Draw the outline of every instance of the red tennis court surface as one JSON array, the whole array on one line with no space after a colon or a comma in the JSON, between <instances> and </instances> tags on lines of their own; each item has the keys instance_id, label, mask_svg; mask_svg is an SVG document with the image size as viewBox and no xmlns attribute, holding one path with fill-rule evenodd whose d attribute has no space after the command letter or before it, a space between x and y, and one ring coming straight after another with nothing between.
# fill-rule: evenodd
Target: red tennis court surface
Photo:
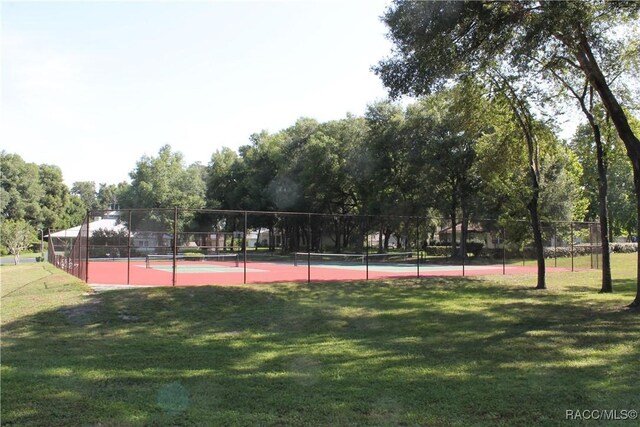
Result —
<instances>
[{"instance_id":1,"label":"red tennis court surface","mask_svg":"<svg viewBox=\"0 0 640 427\"><path fill-rule=\"evenodd\" d=\"M223 285L248 283L253 284L283 282L329 281L418 277L418 270L415 264L395 265L372 265L368 267L361 265L314 265L310 267L306 264L295 266L291 263L279 262L262 262L248 261L245 266L241 261L238 267L226 265L222 266L194 263L178 265L175 277L175 286L191 286L217 284ZM133 260L129 261L89 261L88 266L88 284L118 284L172 286L174 282L173 264L167 263L148 268L143 260ZM464 276L537 273L536 267L529 267L509 265L503 268L502 264L496 265L469 265L464 268ZM419 277L434 276L463 276L463 267L459 265L420 265ZM548 267L547 271L570 271L570 269Z\"/></svg>"}]
</instances>

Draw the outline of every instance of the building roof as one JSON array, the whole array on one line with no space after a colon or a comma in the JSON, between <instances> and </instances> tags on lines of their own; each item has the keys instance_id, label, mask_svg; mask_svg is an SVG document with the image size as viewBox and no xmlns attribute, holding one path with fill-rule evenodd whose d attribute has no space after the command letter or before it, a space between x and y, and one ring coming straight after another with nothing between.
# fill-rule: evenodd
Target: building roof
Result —
<instances>
[{"instance_id":1,"label":"building roof","mask_svg":"<svg viewBox=\"0 0 640 427\"><path fill-rule=\"evenodd\" d=\"M119 231L127 229L124 224L118 224L116 218L102 218L96 220L89 223L89 231L95 231L101 229L103 230L114 231L118 232ZM73 238L77 237L80 231L81 225L64 230L61 230L50 234L48 237L63 238Z\"/></svg>"},{"instance_id":2,"label":"building roof","mask_svg":"<svg viewBox=\"0 0 640 427\"><path fill-rule=\"evenodd\" d=\"M480 233L485 232L484 228L482 226L478 224L473 224L471 222L468 226L467 231L469 232L473 232ZM444 228L437 233L441 234L450 234L451 232L451 227L447 227L445 228ZM458 223L456 226L456 232L461 232L462 230L462 223Z\"/></svg>"}]
</instances>

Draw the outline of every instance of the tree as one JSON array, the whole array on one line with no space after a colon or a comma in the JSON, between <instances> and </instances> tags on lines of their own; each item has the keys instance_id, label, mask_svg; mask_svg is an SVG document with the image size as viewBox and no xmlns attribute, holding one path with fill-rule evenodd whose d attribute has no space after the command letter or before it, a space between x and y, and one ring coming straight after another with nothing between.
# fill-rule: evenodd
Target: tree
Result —
<instances>
[{"instance_id":1,"label":"tree","mask_svg":"<svg viewBox=\"0 0 640 427\"><path fill-rule=\"evenodd\" d=\"M174 220L174 214L168 210L173 208L192 209L203 208L205 203L205 189L203 167L197 164L186 167L181 152L172 152L170 145L166 145L160 148L157 157L144 156L137 162L136 167L130 174L132 180L131 185L126 188L119 197L121 208L145 208L153 210L144 217L134 216L134 224L129 225L129 229L144 227L148 231L155 231L158 239L158 245L161 246L163 237L161 231L170 231ZM193 213L184 211L177 225L181 229L193 219Z\"/></svg>"},{"instance_id":2,"label":"tree","mask_svg":"<svg viewBox=\"0 0 640 427\"><path fill-rule=\"evenodd\" d=\"M301 185L306 210L336 214L345 214L358 212L361 205L356 189L356 178L351 167L352 161L362 145L366 134L366 127L363 119L350 116L343 120L331 121L320 125L298 152L292 171Z\"/></svg>"},{"instance_id":3,"label":"tree","mask_svg":"<svg viewBox=\"0 0 640 427\"><path fill-rule=\"evenodd\" d=\"M421 2L397 1L386 13L384 20L390 28L390 36L396 47L392 58L381 61L376 70L393 94L411 93L418 94L427 93L450 79L483 71L497 62L508 62L517 67L522 75L531 74L533 59L538 55L546 55L543 59L537 58L536 64L563 61L582 72L598 93L626 149L633 166L637 211L640 212L640 142L630 127L626 114L601 68L611 62L603 61L617 24L637 17L640 2L523 2L517 1L447 2L427 1ZM638 257L637 294L632 306L640 306L640 251Z\"/></svg>"},{"instance_id":4,"label":"tree","mask_svg":"<svg viewBox=\"0 0 640 427\"><path fill-rule=\"evenodd\" d=\"M612 128L612 124L598 114L599 127L601 131L602 145L607 174L608 192L607 199L609 226L609 240L612 241L615 236L625 235L629 237L635 233L636 221L633 185L633 173L631 164L627 160L623 145ZM586 195L589 205L585 216L585 220L593 220L600 214L599 209L598 193L593 189L597 188L598 176L597 164L592 160L596 157L596 147L591 127L587 124L581 124L577 129L569 143L571 149L575 154L583 169L581 184L587 190Z\"/></svg>"},{"instance_id":5,"label":"tree","mask_svg":"<svg viewBox=\"0 0 640 427\"><path fill-rule=\"evenodd\" d=\"M45 229L56 229L63 228L78 224L71 224L69 220L64 215L64 210L69 201L70 195L68 187L64 183L61 169L57 166L43 164L39 166L39 173L40 181L43 191L40 201L41 208L42 222Z\"/></svg>"},{"instance_id":6,"label":"tree","mask_svg":"<svg viewBox=\"0 0 640 427\"><path fill-rule=\"evenodd\" d=\"M237 172L239 159L237 154L229 148L225 147L223 149L215 152L212 156L206 171L206 206L215 209L236 209L240 207L236 202L234 195L237 191L238 179Z\"/></svg>"},{"instance_id":7,"label":"tree","mask_svg":"<svg viewBox=\"0 0 640 427\"><path fill-rule=\"evenodd\" d=\"M499 213L496 223L505 228L509 239L528 240L531 235L531 226L528 231L523 228L524 223L517 220L526 217L529 212L528 205L532 199L531 194L534 190L530 181L529 150L527 145L521 143L523 137L520 126L514 122L511 109L504 100L498 99L486 105L485 114L491 122L491 127L481 135L476 145L477 159L473 168L481 183L478 198L483 206L482 214ZM538 121L533 122L538 145L539 169L539 207L538 211L541 224L550 221L569 221L584 214L585 204L579 183L582 169L576 158L558 139L549 127Z\"/></svg>"},{"instance_id":8,"label":"tree","mask_svg":"<svg viewBox=\"0 0 640 427\"><path fill-rule=\"evenodd\" d=\"M65 228L79 224L85 215L86 209L83 203L79 197L71 195L63 179L62 173L59 167L51 165L37 165L33 163L26 163L20 156L13 154L8 154L3 151L0 155L2 163L2 183L0 191L0 205L3 217L15 220L24 220L36 228Z\"/></svg>"},{"instance_id":9,"label":"tree","mask_svg":"<svg viewBox=\"0 0 640 427\"><path fill-rule=\"evenodd\" d=\"M0 210L2 217L17 220L24 220L37 227L41 227L41 207L40 202L43 192L42 186L40 182L39 169L37 165L32 163L26 163L19 155L7 153L3 150L0 154L0 166L2 170L0 193Z\"/></svg>"},{"instance_id":10,"label":"tree","mask_svg":"<svg viewBox=\"0 0 640 427\"><path fill-rule=\"evenodd\" d=\"M96 185L94 181L79 181L73 183L71 190L71 194L79 197L87 210L92 210L97 209L98 200L97 200Z\"/></svg>"},{"instance_id":11,"label":"tree","mask_svg":"<svg viewBox=\"0 0 640 427\"><path fill-rule=\"evenodd\" d=\"M2 221L0 229L0 239L2 243L14 257L14 263L16 266L19 262L20 253L28 247L36 238L34 228L24 220L14 220L11 219Z\"/></svg>"},{"instance_id":12,"label":"tree","mask_svg":"<svg viewBox=\"0 0 640 427\"><path fill-rule=\"evenodd\" d=\"M120 256L120 248L127 247L129 243L129 231L123 228L118 230L98 229L91 232L91 257L97 257Z\"/></svg>"},{"instance_id":13,"label":"tree","mask_svg":"<svg viewBox=\"0 0 640 427\"><path fill-rule=\"evenodd\" d=\"M65 228L72 227L81 224L85 218L87 214L87 210L85 206L83 201L77 196L71 195L68 199L63 209L62 214L63 221L62 222L62 227Z\"/></svg>"},{"instance_id":14,"label":"tree","mask_svg":"<svg viewBox=\"0 0 640 427\"><path fill-rule=\"evenodd\" d=\"M189 209L202 208L204 204L204 197L205 187L201 170L196 164L185 168L183 156L180 152L172 152L170 145L165 145L159 151L157 157L144 156L137 162L136 167L130 174L132 181L130 186L122 196L122 206L129 208L171 208L176 207Z\"/></svg>"},{"instance_id":15,"label":"tree","mask_svg":"<svg viewBox=\"0 0 640 427\"><path fill-rule=\"evenodd\" d=\"M575 97L588 121L591 131L593 143L588 146L594 145L597 168L597 176L596 183L592 187L597 187L597 201L596 205L600 222L600 227L602 254L602 279L601 292L605 293L609 293L613 292L610 261L609 226L610 226L608 200L608 160L606 154L607 151L603 144L600 120L597 120L593 110L593 101L591 96L588 108L585 98L588 92L589 86L585 83L583 93L578 93L563 78L557 77L565 82L565 86ZM592 89L590 94L593 95Z\"/></svg>"},{"instance_id":16,"label":"tree","mask_svg":"<svg viewBox=\"0 0 640 427\"><path fill-rule=\"evenodd\" d=\"M100 183L97 194L96 209L103 210L115 210L119 209L119 201L130 185L126 182L122 182L116 185L112 184Z\"/></svg>"},{"instance_id":17,"label":"tree","mask_svg":"<svg viewBox=\"0 0 640 427\"><path fill-rule=\"evenodd\" d=\"M393 221L384 214L411 215L415 204L418 187L412 177L418 176L416 171L411 170L416 163L410 160L410 156L421 154L411 153L410 146L413 140L410 136L411 129L406 122L407 114L401 106L390 101L386 100L374 103L368 106L365 116L368 127L367 144L362 148L363 160L359 162L362 169L365 173L361 193L365 212L376 215L381 215L373 226L377 226L380 237L378 251L382 252L388 250L391 236L400 226L397 220Z\"/></svg>"},{"instance_id":18,"label":"tree","mask_svg":"<svg viewBox=\"0 0 640 427\"><path fill-rule=\"evenodd\" d=\"M292 165L291 172L301 189L303 209L314 212L324 212L334 215L330 225L334 235L334 251L339 252L351 243L355 243L357 250L362 250L361 233L354 233L362 228L357 226L352 219L340 215L362 213L362 201L357 191L359 177L355 174L356 169L352 168L353 162L358 155L367 135L366 123L363 119L348 115L345 119L327 122L319 125L316 130L299 149Z\"/></svg>"},{"instance_id":19,"label":"tree","mask_svg":"<svg viewBox=\"0 0 640 427\"><path fill-rule=\"evenodd\" d=\"M433 195L432 199L426 202L431 206L436 207L451 220L452 240L452 256L463 256L466 252L467 231L470 217L479 211L475 202L480 186L473 167L476 161L476 142L488 129L485 117L488 101L482 97L481 88L470 82L465 82L449 89L440 91L409 107L407 113L407 132L410 143L409 149L411 153L408 157L413 165L412 175L419 177L417 181L421 192ZM456 229L461 216L461 244L458 252L456 248Z\"/></svg>"}]
</instances>

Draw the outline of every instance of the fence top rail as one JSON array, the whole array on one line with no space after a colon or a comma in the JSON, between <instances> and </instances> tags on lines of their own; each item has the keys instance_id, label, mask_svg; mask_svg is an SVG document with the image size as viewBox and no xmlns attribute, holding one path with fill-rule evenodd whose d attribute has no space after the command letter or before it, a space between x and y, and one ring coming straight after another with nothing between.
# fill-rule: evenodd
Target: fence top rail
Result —
<instances>
[{"instance_id":1,"label":"fence top rail","mask_svg":"<svg viewBox=\"0 0 640 427\"><path fill-rule=\"evenodd\" d=\"M219 214L248 215L284 216L341 218L382 219L434 220L440 220L444 222L450 222L450 218L445 217L421 215L385 214L363 214L306 212L292 211L275 211L241 210L203 209L183 208L128 208L116 210L97 210L89 211L89 216L94 216L124 212L139 213L155 211L174 212L189 212ZM467 218L472 222L488 222L529 223L530 219L510 219L488 218ZM586 224L599 225L598 221L553 220L540 222L542 226L557 224ZM465 218L459 218L458 221L463 221Z\"/></svg>"}]
</instances>

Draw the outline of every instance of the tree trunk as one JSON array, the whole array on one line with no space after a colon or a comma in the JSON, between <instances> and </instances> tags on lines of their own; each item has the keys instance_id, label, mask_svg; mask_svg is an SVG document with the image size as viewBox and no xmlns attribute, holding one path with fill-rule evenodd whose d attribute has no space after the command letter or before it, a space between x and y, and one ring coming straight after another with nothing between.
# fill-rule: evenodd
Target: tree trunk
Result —
<instances>
[{"instance_id":1,"label":"tree trunk","mask_svg":"<svg viewBox=\"0 0 640 427\"><path fill-rule=\"evenodd\" d=\"M392 232L392 230L390 227L386 227L384 231L384 248L383 252L387 252L389 249L389 243Z\"/></svg>"},{"instance_id":2,"label":"tree trunk","mask_svg":"<svg viewBox=\"0 0 640 427\"><path fill-rule=\"evenodd\" d=\"M256 239L255 245L255 249L257 252L260 245L261 227L259 227Z\"/></svg>"},{"instance_id":3,"label":"tree trunk","mask_svg":"<svg viewBox=\"0 0 640 427\"><path fill-rule=\"evenodd\" d=\"M538 273L537 278L537 284L536 289L546 289L545 270L545 263L543 247L542 234L540 220L538 212L538 208L539 188L534 189L534 195L528 205L528 207L531 217L532 231L533 231Z\"/></svg>"},{"instance_id":4,"label":"tree trunk","mask_svg":"<svg viewBox=\"0 0 640 427\"><path fill-rule=\"evenodd\" d=\"M634 170L634 180L637 199L637 216L636 241L638 241L638 237L640 237L640 171L635 169ZM640 241L638 242L637 261L637 282L636 295L634 300L629 306L637 308L640 307Z\"/></svg>"},{"instance_id":5,"label":"tree trunk","mask_svg":"<svg viewBox=\"0 0 640 427\"><path fill-rule=\"evenodd\" d=\"M461 202L461 211L462 215L461 230L461 238L459 254L461 258L466 258L467 249L468 229L468 225L467 210L464 202Z\"/></svg>"},{"instance_id":6,"label":"tree trunk","mask_svg":"<svg viewBox=\"0 0 640 427\"><path fill-rule=\"evenodd\" d=\"M343 219L342 236L343 247L349 250L351 242L351 228L347 219Z\"/></svg>"},{"instance_id":7,"label":"tree trunk","mask_svg":"<svg viewBox=\"0 0 640 427\"><path fill-rule=\"evenodd\" d=\"M359 226L355 227L357 231L356 235L355 248L355 252L358 253L364 253L365 242L366 236L366 231L364 223L364 220L360 220L362 221L359 221Z\"/></svg>"},{"instance_id":8,"label":"tree trunk","mask_svg":"<svg viewBox=\"0 0 640 427\"><path fill-rule=\"evenodd\" d=\"M612 283L610 258L609 243L609 235L608 231L609 227L608 218L608 193L607 166L604 154L599 126L595 122L591 117L590 121L594 134L596 145L598 179L598 194L602 256L602 280L601 293L609 293L613 292Z\"/></svg>"},{"instance_id":9,"label":"tree trunk","mask_svg":"<svg viewBox=\"0 0 640 427\"><path fill-rule=\"evenodd\" d=\"M532 195L531 199L527 205L531 217L532 229L538 269L537 274L537 284L536 289L546 289L545 270L545 263L543 247L541 227L538 209L538 204L540 192L540 187L539 148L535 137L533 123L526 102L518 96L516 92L505 77L496 70L496 74L500 77L501 83L495 82L508 91L504 94L523 134L527 146L529 163L528 167L531 180Z\"/></svg>"},{"instance_id":10,"label":"tree trunk","mask_svg":"<svg viewBox=\"0 0 640 427\"><path fill-rule=\"evenodd\" d=\"M457 248L456 242L457 238L457 229L456 216L455 203L450 213L451 227L451 258L455 258L457 254L456 248Z\"/></svg>"},{"instance_id":11,"label":"tree trunk","mask_svg":"<svg viewBox=\"0 0 640 427\"><path fill-rule=\"evenodd\" d=\"M602 278L601 293L613 293L611 273L609 244L610 240L609 235L608 192L607 161L605 155L600 127L592 113L593 89L591 85L590 96L591 101L588 109L585 100L588 86L585 86L585 90L581 96L574 92L580 104L581 109L587 118L593 133L596 150L596 154L598 177L598 202L602 256Z\"/></svg>"},{"instance_id":12,"label":"tree trunk","mask_svg":"<svg viewBox=\"0 0 640 427\"><path fill-rule=\"evenodd\" d=\"M613 242L614 241L613 228L614 228L613 225L614 222L613 217L610 210L608 210L608 222L609 226L608 229L609 243Z\"/></svg>"},{"instance_id":13,"label":"tree trunk","mask_svg":"<svg viewBox=\"0 0 640 427\"><path fill-rule=\"evenodd\" d=\"M613 123L620 138L623 142L633 167L637 209L638 213L638 230L640 230L640 141L635 135L628 122L626 115L624 111L611 91L607 82L592 52L588 41L584 32L581 28L577 28L576 31L578 38L578 42L575 47L576 53L576 57L581 68L591 84L597 91L609 116ZM637 289L636 298L630 305L634 307L640 307L640 251L638 251L636 285Z\"/></svg>"},{"instance_id":14,"label":"tree trunk","mask_svg":"<svg viewBox=\"0 0 640 427\"><path fill-rule=\"evenodd\" d=\"M271 252L275 252L276 243L274 226L273 225L269 225L268 230L268 236L269 242L268 240L269 250Z\"/></svg>"},{"instance_id":15,"label":"tree trunk","mask_svg":"<svg viewBox=\"0 0 640 427\"><path fill-rule=\"evenodd\" d=\"M287 253L289 249L288 244L288 230L286 221L285 219L284 223L281 228L281 238L282 252Z\"/></svg>"}]
</instances>

